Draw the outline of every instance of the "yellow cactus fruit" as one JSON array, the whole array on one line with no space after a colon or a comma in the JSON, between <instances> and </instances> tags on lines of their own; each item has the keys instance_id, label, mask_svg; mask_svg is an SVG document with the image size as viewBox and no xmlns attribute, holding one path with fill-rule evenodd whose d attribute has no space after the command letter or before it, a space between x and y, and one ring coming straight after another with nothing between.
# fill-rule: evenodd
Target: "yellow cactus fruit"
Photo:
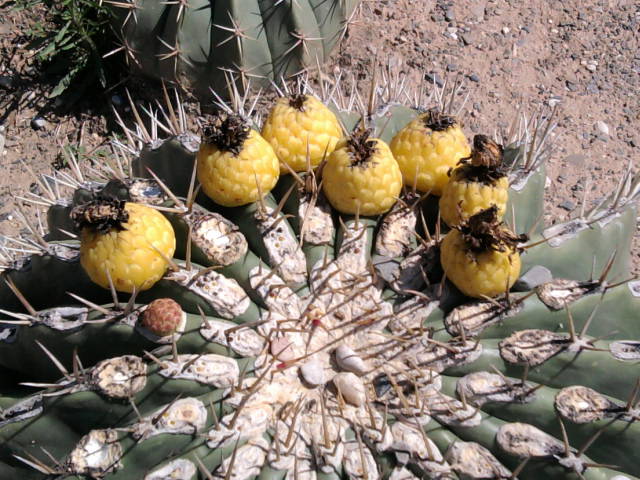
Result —
<instances>
[{"instance_id":1,"label":"yellow cactus fruit","mask_svg":"<svg viewBox=\"0 0 640 480\"><path fill-rule=\"evenodd\" d=\"M339 211L346 214L377 215L388 211L395 203L400 193L402 186L402 177L398 166L387 144L381 139L369 138L370 130L361 130L340 141L330 156L323 170L323 190L331 205Z\"/></svg>"},{"instance_id":2,"label":"yellow cactus fruit","mask_svg":"<svg viewBox=\"0 0 640 480\"><path fill-rule=\"evenodd\" d=\"M448 175L449 170L455 167L461 159L469 156L471 151L467 140L456 119L432 110L421 115L407 125L397 133L390 143L390 148L399 165L405 185L423 192L428 192L437 196L441 195L444 187L449 180Z\"/></svg>"},{"instance_id":3,"label":"yellow cactus fruit","mask_svg":"<svg viewBox=\"0 0 640 480\"><path fill-rule=\"evenodd\" d=\"M284 164L288 165L295 172L306 171L309 163L312 168L318 166L325 156L331 154L342 135L342 131L339 121L333 112L315 97L307 95L293 95L278 99L269 114L263 126L261 134L272 146L280 162L280 174L286 174L290 171Z\"/></svg>"},{"instance_id":4,"label":"yellow cactus fruit","mask_svg":"<svg viewBox=\"0 0 640 480\"><path fill-rule=\"evenodd\" d=\"M82 266L93 282L105 288L110 288L109 276L116 290L129 293L148 289L161 279L168 267L168 259L172 258L176 247L175 234L169 221L155 209L139 204L112 199L98 199L73 209L71 215L81 233L80 261Z\"/></svg>"},{"instance_id":5,"label":"yellow cactus fruit","mask_svg":"<svg viewBox=\"0 0 640 480\"><path fill-rule=\"evenodd\" d=\"M279 163L271 145L240 116L219 112L204 131L203 141L197 155L197 177L205 194L221 206L232 207L244 205L257 201L262 196L266 195L276 184L279 177Z\"/></svg>"},{"instance_id":6,"label":"yellow cactus fruit","mask_svg":"<svg viewBox=\"0 0 640 480\"><path fill-rule=\"evenodd\" d=\"M502 225L496 218L497 207L493 206L474 215L467 221L449 232L441 242L441 263L447 278L465 295L476 298L495 297L509 290L520 274L521 264L519 252L517 247L518 243L526 240L526 236L516 236Z\"/></svg>"},{"instance_id":7,"label":"yellow cactus fruit","mask_svg":"<svg viewBox=\"0 0 640 480\"><path fill-rule=\"evenodd\" d=\"M497 217L499 221L505 214L508 198L508 190L509 184L506 172L503 169L503 147L483 135L475 135L474 140L474 147L471 157L460 161L462 165L451 172L450 179L445 186L439 202L441 217L446 224L453 227L468 219L473 215L494 205L497 207Z\"/></svg>"}]
</instances>

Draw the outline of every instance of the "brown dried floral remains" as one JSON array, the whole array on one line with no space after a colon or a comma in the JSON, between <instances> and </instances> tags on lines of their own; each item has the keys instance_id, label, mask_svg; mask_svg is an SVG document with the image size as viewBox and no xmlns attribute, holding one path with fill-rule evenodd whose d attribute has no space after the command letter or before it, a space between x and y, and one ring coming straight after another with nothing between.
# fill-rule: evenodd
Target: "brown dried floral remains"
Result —
<instances>
[{"instance_id":1,"label":"brown dried floral remains","mask_svg":"<svg viewBox=\"0 0 640 480\"><path fill-rule=\"evenodd\" d=\"M301 112L305 111L304 105L306 100L307 100L307 96L303 94L293 94L289 96L289 106Z\"/></svg>"},{"instance_id":2,"label":"brown dried floral remains","mask_svg":"<svg viewBox=\"0 0 640 480\"><path fill-rule=\"evenodd\" d=\"M462 159L457 163L461 166L454 170L453 174L455 179L459 181L477 182L489 185L493 185L500 179L508 175L503 164L503 146L495 142L485 135L476 135L474 138L474 147L471 156Z\"/></svg>"},{"instance_id":3,"label":"brown dried floral remains","mask_svg":"<svg viewBox=\"0 0 640 480\"><path fill-rule=\"evenodd\" d=\"M350 136L347 141L351 162L351 167L366 167L377 151L376 146L376 142L370 138L372 130L370 129L359 129Z\"/></svg>"},{"instance_id":4,"label":"brown dried floral remains","mask_svg":"<svg viewBox=\"0 0 640 480\"><path fill-rule=\"evenodd\" d=\"M205 143L215 145L219 150L237 155L241 152L242 148L250 133L250 126L247 121L240 116L222 111L217 111L210 123L204 126L203 131L203 139Z\"/></svg>"},{"instance_id":5,"label":"brown dried floral remains","mask_svg":"<svg viewBox=\"0 0 640 480\"><path fill-rule=\"evenodd\" d=\"M118 231L125 230L124 224L129 221L129 215L125 208L126 201L112 198L98 198L82 205L77 206L72 209L70 215L75 225L76 229L91 228L103 234L107 233L114 229Z\"/></svg>"},{"instance_id":6,"label":"brown dried floral remains","mask_svg":"<svg viewBox=\"0 0 640 480\"><path fill-rule=\"evenodd\" d=\"M490 208L483 210L469 218L468 221L454 228L459 230L469 249L470 253L479 253L489 251L495 251L504 252L509 249L516 250L518 244L527 240L528 238L526 234L516 235L505 227L503 222L497 220L497 208L494 204Z\"/></svg>"},{"instance_id":7,"label":"brown dried floral remains","mask_svg":"<svg viewBox=\"0 0 640 480\"><path fill-rule=\"evenodd\" d=\"M445 131L450 128L455 126L459 123L456 118L452 116L446 115L436 110L429 110L424 114L423 118L424 126L434 131Z\"/></svg>"}]
</instances>

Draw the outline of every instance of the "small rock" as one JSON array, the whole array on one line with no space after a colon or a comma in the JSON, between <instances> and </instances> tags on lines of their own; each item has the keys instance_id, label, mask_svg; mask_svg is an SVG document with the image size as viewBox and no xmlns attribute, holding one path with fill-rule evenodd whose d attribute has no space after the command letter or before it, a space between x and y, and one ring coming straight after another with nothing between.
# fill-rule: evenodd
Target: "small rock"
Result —
<instances>
[{"instance_id":1,"label":"small rock","mask_svg":"<svg viewBox=\"0 0 640 480\"><path fill-rule=\"evenodd\" d=\"M557 181L560 183L564 183L566 180L568 178L563 175L560 175L557 177Z\"/></svg>"},{"instance_id":2,"label":"small rock","mask_svg":"<svg viewBox=\"0 0 640 480\"><path fill-rule=\"evenodd\" d=\"M568 200L566 200L564 201L558 205L559 207L567 211L571 211L575 208L575 204L572 202Z\"/></svg>"},{"instance_id":3,"label":"small rock","mask_svg":"<svg viewBox=\"0 0 640 480\"><path fill-rule=\"evenodd\" d=\"M291 344L290 340L285 337L280 337L271 341L270 346L270 351L272 355L282 362L286 362L294 359L295 357Z\"/></svg>"},{"instance_id":4,"label":"small rock","mask_svg":"<svg viewBox=\"0 0 640 480\"><path fill-rule=\"evenodd\" d=\"M466 33L461 35L460 36L465 46L471 45L474 43L473 40L473 35L470 34L470 33Z\"/></svg>"},{"instance_id":5,"label":"small rock","mask_svg":"<svg viewBox=\"0 0 640 480\"><path fill-rule=\"evenodd\" d=\"M323 385L326 381L325 373L323 366L319 362L315 361L309 361L300 367L300 372L305 382L312 386L316 386Z\"/></svg>"},{"instance_id":6,"label":"small rock","mask_svg":"<svg viewBox=\"0 0 640 480\"><path fill-rule=\"evenodd\" d=\"M468 76L469 80L474 82L478 83L480 82L480 78L477 74L473 73Z\"/></svg>"},{"instance_id":7,"label":"small rock","mask_svg":"<svg viewBox=\"0 0 640 480\"><path fill-rule=\"evenodd\" d=\"M115 94L111 96L111 101L115 106L120 107L124 105L125 104L125 100L121 95Z\"/></svg>"},{"instance_id":8,"label":"small rock","mask_svg":"<svg viewBox=\"0 0 640 480\"><path fill-rule=\"evenodd\" d=\"M446 20L450 22L455 20L455 14L452 8L450 7L446 9L444 15Z\"/></svg>"},{"instance_id":9,"label":"small rock","mask_svg":"<svg viewBox=\"0 0 640 480\"><path fill-rule=\"evenodd\" d=\"M509 33L510 32L510 28L505 26L505 27L502 28L502 33L505 35Z\"/></svg>"},{"instance_id":10,"label":"small rock","mask_svg":"<svg viewBox=\"0 0 640 480\"><path fill-rule=\"evenodd\" d=\"M609 136L610 131L608 125L603 121L597 121L594 126L595 129L601 134L607 136Z\"/></svg>"},{"instance_id":11,"label":"small rock","mask_svg":"<svg viewBox=\"0 0 640 480\"><path fill-rule=\"evenodd\" d=\"M513 289L516 291L529 291L542 284L551 281L553 277L551 271L545 267L540 265L534 265L514 283Z\"/></svg>"},{"instance_id":12,"label":"small rock","mask_svg":"<svg viewBox=\"0 0 640 480\"><path fill-rule=\"evenodd\" d=\"M457 40L458 37L457 32L458 34L458 29L455 27L449 27L446 29L445 36L447 36L455 40Z\"/></svg>"},{"instance_id":13,"label":"small rock","mask_svg":"<svg viewBox=\"0 0 640 480\"><path fill-rule=\"evenodd\" d=\"M549 106L553 108L554 107L560 103L561 103L562 100L561 97L555 96L553 97L551 97L547 102Z\"/></svg>"},{"instance_id":14,"label":"small rock","mask_svg":"<svg viewBox=\"0 0 640 480\"><path fill-rule=\"evenodd\" d=\"M566 83L566 86L569 91L574 92L578 90L578 84L574 82L568 80L564 83Z\"/></svg>"},{"instance_id":15,"label":"small rock","mask_svg":"<svg viewBox=\"0 0 640 480\"><path fill-rule=\"evenodd\" d=\"M435 83L438 87L442 87L444 84L442 80L438 74L434 72L430 72L432 73L425 73L425 78L428 82Z\"/></svg>"},{"instance_id":16,"label":"small rock","mask_svg":"<svg viewBox=\"0 0 640 480\"><path fill-rule=\"evenodd\" d=\"M453 72L457 71L458 67L456 64L447 64L446 67L447 71L452 72Z\"/></svg>"},{"instance_id":17,"label":"small rock","mask_svg":"<svg viewBox=\"0 0 640 480\"><path fill-rule=\"evenodd\" d=\"M367 368L364 362L351 348L344 344L340 344L335 351L336 362L340 369L350 372L360 376L365 375Z\"/></svg>"},{"instance_id":18,"label":"small rock","mask_svg":"<svg viewBox=\"0 0 640 480\"><path fill-rule=\"evenodd\" d=\"M379 398L383 397L386 393L390 391L392 387L392 385L387 375L383 373L375 377L373 381L374 388L377 396Z\"/></svg>"},{"instance_id":19,"label":"small rock","mask_svg":"<svg viewBox=\"0 0 640 480\"><path fill-rule=\"evenodd\" d=\"M364 404L366 397L364 384L356 375L350 372L339 373L334 376L333 383L346 402L358 407Z\"/></svg>"},{"instance_id":20,"label":"small rock","mask_svg":"<svg viewBox=\"0 0 640 480\"><path fill-rule=\"evenodd\" d=\"M44 128L46 123L44 119L45 118L39 117L41 116L37 116L32 119L30 123L31 127L35 130L40 130Z\"/></svg>"}]
</instances>

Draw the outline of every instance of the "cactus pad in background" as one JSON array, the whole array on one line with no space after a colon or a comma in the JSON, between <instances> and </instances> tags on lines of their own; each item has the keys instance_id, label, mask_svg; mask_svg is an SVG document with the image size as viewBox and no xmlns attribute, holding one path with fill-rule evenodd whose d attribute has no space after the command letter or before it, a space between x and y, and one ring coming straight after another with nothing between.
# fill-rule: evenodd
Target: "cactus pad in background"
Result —
<instances>
[{"instance_id":1,"label":"cactus pad in background","mask_svg":"<svg viewBox=\"0 0 640 480\"><path fill-rule=\"evenodd\" d=\"M629 281L629 242L636 228L638 181L628 174L615 194L577 219L545 229L536 226L552 124L543 118L517 123L505 149L511 184L507 216L517 231L529 230L533 238L522 253L522 271L545 265L554 277L541 284L521 282L517 291L487 301L465 298L443 279L438 252L437 199L420 197L409 189L387 215L376 217L340 215L326 203L314 171L282 176L273 191L260 202L234 208L220 207L194 191L193 172L198 141L184 130L183 111L175 104L165 118L173 137L160 140L144 124L124 132L143 147L118 144L119 160L89 183L80 170L49 180L49 213L50 237L32 227L33 238L7 240L7 263L11 248L34 253L6 266L0 294L4 327L0 342L0 368L5 378L0 399L0 474L3 478L210 479L412 479L416 478L635 479L640 473L634 454L640 447L638 384L640 285ZM175 227L178 258L163 279L135 298L117 297L91 283L79 266L77 241L60 239L75 200L57 194L63 184L76 186L76 202L107 193L126 201L156 205ZM408 93L388 79L375 89L379 102L365 114L375 136L387 141L418 113L396 102ZM358 124L358 116L338 92L331 105L346 126ZM155 173L152 179L135 178L149 170Z\"/></svg>"},{"instance_id":2,"label":"cactus pad in background","mask_svg":"<svg viewBox=\"0 0 640 480\"><path fill-rule=\"evenodd\" d=\"M228 77L237 79L244 88L248 83L264 85L299 74L309 67L315 67L324 63L335 45L343 36L359 0L196 0L169 2L160 2L153 0L126 0L109 2L116 16L114 26L131 67L147 77L176 82L195 89L198 95L209 98L211 89L225 96Z\"/></svg>"}]
</instances>

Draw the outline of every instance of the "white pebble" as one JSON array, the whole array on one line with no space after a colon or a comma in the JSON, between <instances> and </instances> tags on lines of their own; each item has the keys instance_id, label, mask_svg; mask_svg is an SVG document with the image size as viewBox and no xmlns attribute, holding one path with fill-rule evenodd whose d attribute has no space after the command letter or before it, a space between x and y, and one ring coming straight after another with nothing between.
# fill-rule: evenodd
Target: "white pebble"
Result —
<instances>
[{"instance_id":1,"label":"white pebble","mask_svg":"<svg viewBox=\"0 0 640 480\"><path fill-rule=\"evenodd\" d=\"M333 383L346 402L358 407L364 404L366 398L364 385L360 378L351 372L337 373L333 379Z\"/></svg>"},{"instance_id":2,"label":"white pebble","mask_svg":"<svg viewBox=\"0 0 640 480\"><path fill-rule=\"evenodd\" d=\"M610 132L608 125L603 121L597 121L595 124L595 129L600 133L604 135L609 136L609 132Z\"/></svg>"},{"instance_id":3,"label":"white pebble","mask_svg":"<svg viewBox=\"0 0 640 480\"><path fill-rule=\"evenodd\" d=\"M291 342L288 338L284 337L280 337L271 341L270 346L270 350L271 354L279 360L285 362L293 360L294 356L293 350L291 346Z\"/></svg>"},{"instance_id":4,"label":"white pebble","mask_svg":"<svg viewBox=\"0 0 640 480\"><path fill-rule=\"evenodd\" d=\"M303 378L308 384L312 386L317 386L325 384L325 374L323 366L319 362L313 361L309 361L300 367L300 372Z\"/></svg>"},{"instance_id":5,"label":"white pebble","mask_svg":"<svg viewBox=\"0 0 640 480\"><path fill-rule=\"evenodd\" d=\"M344 344L340 344L335 351L336 358L336 362L341 369L350 372L352 372L360 376L364 375L366 372L366 366L364 362L351 348Z\"/></svg>"}]
</instances>

